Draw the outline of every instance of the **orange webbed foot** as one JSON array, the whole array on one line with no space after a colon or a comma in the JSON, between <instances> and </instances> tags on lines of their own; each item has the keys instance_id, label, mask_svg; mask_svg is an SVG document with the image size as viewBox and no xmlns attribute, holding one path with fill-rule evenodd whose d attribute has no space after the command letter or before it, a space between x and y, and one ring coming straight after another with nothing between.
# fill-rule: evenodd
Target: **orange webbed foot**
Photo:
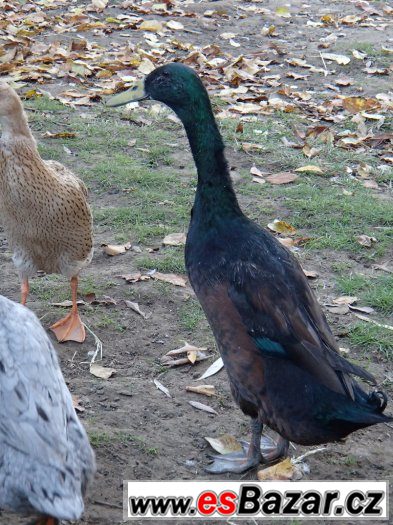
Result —
<instances>
[{"instance_id":1,"label":"orange webbed foot","mask_svg":"<svg viewBox=\"0 0 393 525\"><path fill-rule=\"evenodd\" d=\"M72 311L72 312L52 325L50 328L54 333L56 337L59 342L72 341L83 343L86 337L85 328L83 324L77 311Z\"/></svg>"}]
</instances>

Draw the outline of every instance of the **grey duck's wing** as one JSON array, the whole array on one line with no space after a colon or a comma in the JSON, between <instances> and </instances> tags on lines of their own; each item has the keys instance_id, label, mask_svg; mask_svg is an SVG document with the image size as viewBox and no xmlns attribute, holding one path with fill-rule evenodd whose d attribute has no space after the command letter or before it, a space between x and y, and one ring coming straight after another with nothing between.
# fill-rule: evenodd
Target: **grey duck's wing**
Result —
<instances>
[{"instance_id":1,"label":"grey duck's wing","mask_svg":"<svg viewBox=\"0 0 393 525\"><path fill-rule=\"evenodd\" d=\"M62 375L54 348L36 316L26 308L0 296L0 507L23 511L35 510L62 519L77 519L83 511L83 494L89 481L93 477L95 469L94 453L91 448L85 431L74 411L71 397Z\"/></svg>"}]
</instances>

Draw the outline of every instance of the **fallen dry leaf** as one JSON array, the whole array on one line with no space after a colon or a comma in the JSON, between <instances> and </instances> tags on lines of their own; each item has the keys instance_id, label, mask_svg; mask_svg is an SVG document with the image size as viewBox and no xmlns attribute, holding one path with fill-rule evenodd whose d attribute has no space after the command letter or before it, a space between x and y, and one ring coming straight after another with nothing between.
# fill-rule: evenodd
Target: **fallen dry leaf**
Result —
<instances>
[{"instance_id":1,"label":"fallen dry leaf","mask_svg":"<svg viewBox=\"0 0 393 525\"><path fill-rule=\"evenodd\" d=\"M334 314L339 315L344 315L349 313L349 306L345 304L341 305L328 305L327 307L328 311Z\"/></svg>"},{"instance_id":2,"label":"fallen dry leaf","mask_svg":"<svg viewBox=\"0 0 393 525\"><path fill-rule=\"evenodd\" d=\"M334 61L338 63L340 65L347 65L350 61L351 60L349 56L330 53L321 53L321 57L326 60Z\"/></svg>"},{"instance_id":3,"label":"fallen dry leaf","mask_svg":"<svg viewBox=\"0 0 393 525\"><path fill-rule=\"evenodd\" d=\"M306 277L312 279L316 279L318 277L318 273L315 271L310 271L303 268L302 268L304 273Z\"/></svg>"},{"instance_id":4,"label":"fallen dry leaf","mask_svg":"<svg viewBox=\"0 0 393 525\"><path fill-rule=\"evenodd\" d=\"M263 469L259 470L257 473L258 480L262 481L285 480L300 480L303 476L302 472L300 468L293 464L290 458L286 458L286 459L270 467Z\"/></svg>"},{"instance_id":5,"label":"fallen dry leaf","mask_svg":"<svg viewBox=\"0 0 393 525\"><path fill-rule=\"evenodd\" d=\"M172 284L176 286L185 287L186 285L186 279L182 276L174 274L166 274L158 272L155 272L151 275L153 279L163 281Z\"/></svg>"},{"instance_id":6,"label":"fallen dry leaf","mask_svg":"<svg viewBox=\"0 0 393 525\"><path fill-rule=\"evenodd\" d=\"M189 404L195 408L199 410L207 412L213 414L218 415L218 413L211 407L202 403L195 401L188 401Z\"/></svg>"},{"instance_id":7,"label":"fallen dry leaf","mask_svg":"<svg viewBox=\"0 0 393 525\"><path fill-rule=\"evenodd\" d=\"M279 239L278 237L278 241L285 246L289 248L294 247L296 243L295 243L294 239L290 238L284 238L280 237Z\"/></svg>"},{"instance_id":8,"label":"fallen dry leaf","mask_svg":"<svg viewBox=\"0 0 393 525\"><path fill-rule=\"evenodd\" d=\"M355 296L341 296L333 300L333 303L340 305L350 305L356 302L359 299Z\"/></svg>"},{"instance_id":9,"label":"fallen dry leaf","mask_svg":"<svg viewBox=\"0 0 393 525\"><path fill-rule=\"evenodd\" d=\"M153 381L157 388L158 389L164 393L167 397L172 398L172 397L169 391L159 380L155 379Z\"/></svg>"},{"instance_id":10,"label":"fallen dry leaf","mask_svg":"<svg viewBox=\"0 0 393 525\"><path fill-rule=\"evenodd\" d=\"M359 97L347 97L342 100L342 105L344 109L351 113L358 113L364 111L368 111L376 109L380 109L381 105L376 99Z\"/></svg>"},{"instance_id":11,"label":"fallen dry leaf","mask_svg":"<svg viewBox=\"0 0 393 525\"><path fill-rule=\"evenodd\" d=\"M127 251L131 248L131 243L129 242L127 243L122 245L118 245L102 244L103 249L104 253L105 253L110 256L114 256L125 253Z\"/></svg>"},{"instance_id":12,"label":"fallen dry leaf","mask_svg":"<svg viewBox=\"0 0 393 525\"><path fill-rule=\"evenodd\" d=\"M255 176L263 178L266 174L266 173L261 172L254 164L250 169L250 174L254 175Z\"/></svg>"},{"instance_id":13,"label":"fallen dry leaf","mask_svg":"<svg viewBox=\"0 0 393 525\"><path fill-rule=\"evenodd\" d=\"M138 303L137 302L133 302L128 300L124 300L125 305L140 315L145 319L147 319L149 318L151 314L147 314L143 312L140 308Z\"/></svg>"},{"instance_id":14,"label":"fallen dry leaf","mask_svg":"<svg viewBox=\"0 0 393 525\"><path fill-rule=\"evenodd\" d=\"M313 165L307 165L295 169L294 171L297 172L303 172L312 173L323 174L323 172L321 168L317 166Z\"/></svg>"},{"instance_id":15,"label":"fallen dry leaf","mask_svg":"<svg viewBox=\"0 0 393 525\"><path fill-rule=\"evenodd\" d=\"M129 274L119 275L119 277L125 280L129 283L134 283L149 280L152 278L149 275L143 274L140 272L134 272L136 273Z\"/></svg>"},{"instance_id":16,"label":"fallen dry leaf","mask_svg":"<svg viewBox=\"0 0 393 525\"><path fill-rule=\"evenodd\" d=\"M216 394L215 387L212 385L200 385L196 386L186 386L186 391L188 391L208 396L208 397L215 396Z\"/></svg>"},{"instance_id":17,"label":"fallen dry leaf","mask_svg":"<svg viewBox=\"0 0 393 525\"><path fill-rule=\"evenodd\" d=\"M90 373L95 376L99 378L107 380L108 379L117 371L114 368L104 367L96 363L92 363L90 366Z\"/></svg>"},{"instance_id":18,"label":"fallen dry leaf","mask_svg":"<svg viewBox=\"0 0 393 525\"><path fill-rule=\"evenodd\" d=\"M350 310L357 311L363 313L370 314L375 312L376 311L372 308L367 306L361 307L363 306L358 306L348 305L350 309Z\"/></svg>"},{"instance_id":19,"label":"fallen dry leaf","mask_svg":"<svg viewBox=\"0 0 393 525\"><path fill-rule=\"evenodd\" d=\"M166 237L162 240L163 245L172 246L180 246L185 244L186 242L186 234L184 233L175 233L164 236Z\"/></svg>"},{"instance_id":20,"label":"fallen dry leaf","mask_svg":"<svg viewBox=\"0 0 393 525\"><path fill-rule=\"evenodd\" d=\"M61 138L74 138L78 135L76 133L72 132L62 132L52 133L48 131L43 134L43 137L48 138L56 138L54 139Z\"/></svg>"},{"instance_id":21,"label":"fallen dry leaf","mask_svg":"<svg viewBox=\"0 0 393 525\"><path fill-rule=\"evenodd\" d=\"M272 184L278 185L291 183L291 182L295 181L298 177L299 176L295 174L290 172L283 172L275 174L266 177L266 180Z\"/></svg>"},{"instance_id":22,"label":"fallen dry leaf","mask_svg":"<svg viewBox=\"0 0 393 525\"><path fill-rule=\"evenodd\" d=\"M80 399L78 396L74 395L72 395L72 402L74 409L78 412L84 412L85 410L85 408L84 407L80 405Z\"/></svg>"},{"instance_id":23,"label":"fallen dry leaf","mask_svg":"<svg viewBox=\"0 0 393 525\"><path fill-rule=\"evenodd\" d=\"M52 303L50 303L51 306L62 307L72 307L73 303L71 300L66 300L62 302ZM77 300L77 305L85 305L86 303L85 301L81 300Z\"/></svg>"},{"instance_id":24,"label":"fallen dry leaf","mask_svg":"<svg viewBox=\"0 0 393 525\"><path fill-rule=\"evenodd\" d=\"M185 342L184 346L180 348L167 352L161 359L161 363L166 366L178 366L186 364L194 364L195 362L205 360L209 358L210 356L206 354L207 348L205 347L197 347L189 344ZM183 357L178 357L184 355Z\"/></svg>"},{"instance_id":25,"label":"fallen dry leaf","mask_svg":"<svg viewBox=\"0 0 393 525\"><path fill-rule=\"evenodd\" d=\"M279 233L283 234L292 235L296 232L296 230L293 226L286 222L281 220L275 219L272 224L271 222L267 225L270 230Z\"/></svg>"},{"instance_id":26,"label":"fallen dry leaf","mask_svg":"<svg viewBox=\"0 0 393 525\"><path fill-rule=\"evenodd\" d=\"M205 439L211 446L214 450L223 455L228 454L234 452L240 452L243 450L242 446L237 439L233 436L229 434L223 434L217 438L205 437Z\"/></svg>"},{"instance_id":27,"label":"fallen dry leaf","mask_svg":"<svg viewBox=\"0 0 393 525\"><path fill-rule=\"evenodd\" d=\"M209 367L197 380L199 381L203 379L205 379L219 372L224 366L224 364L222 358L220 357L211 365Z\"/></svg>"},{"instance_id":28,"label":"fallen dry leaf","mask_svg":"<svg viewBox=\"0 0 393 525\"><path fill-rule=\"evenodd\" d=\"M366 247L371 247L375 242L376 244L377 240L375 237L371 237L367 235L358 235L360 236L356 236L356 239L359 244Z\"/></svg>"}]
</instances>

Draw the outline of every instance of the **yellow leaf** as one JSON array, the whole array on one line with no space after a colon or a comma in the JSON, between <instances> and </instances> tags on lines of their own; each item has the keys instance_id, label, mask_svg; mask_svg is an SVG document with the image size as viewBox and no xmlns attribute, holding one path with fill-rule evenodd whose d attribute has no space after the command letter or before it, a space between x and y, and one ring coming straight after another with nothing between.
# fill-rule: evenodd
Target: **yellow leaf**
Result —
<instances>
[{"instance_id":1,"label":"yellow leaf","mask_svg":"<svg viewBox=\"0 0 393 525\"><path fill-rule=\"evenodd\" d=\"M293 479L296 475L296 466L292 463L290 458L286 458L286 459L272 466L258 471L257 476L259 481L272 480L289 480Z\"/></svg>"},{"instance_id":2,"label":"yellow leaf","mask_svg":"<svg viewBox=\"0 0 393 525\"><path fill-rule=\"evenodd\" d=\"M343 108L352 113L358 113L364 111L369 111L373 109L379 109L381 106L379 102L376 99L359 97L345 97L342 102Z\"/></svg>"},{"instance_id":3,"label":"yellow leaf","mask_svg":"<svg viewBox=\"0 0 393 525\"><path fill-rule=\"evenodd\" d=\"M323 172L321 168L317 166L311 165L307 165L298 168L293 171L298 172L303 172L312 173L323 174Z\"/></svg>"},{"instance_id":4,"label":"yellow leaf","mask_svg":"<svg viewBox=\"0 0 393 525\"><path fill-rule=\"evenodd\" d=\"M275 12L277 16L285 18L290 18L291 16L291 15L288 8L289 7L283 6L276 8Z\"/></svg>"},{"instance_id":5,"label":"yellow leaf","mask_svg":"<svg viewBox=\"0 0 393 525\"><path fill-rule=\"evenodd\" d=\"M296 230L293 226L286 222L276 219L271 223L267 225L269 229L277 233L287 234L289 235L293 234L297 231Z\"/></svg>"}]
</instances>

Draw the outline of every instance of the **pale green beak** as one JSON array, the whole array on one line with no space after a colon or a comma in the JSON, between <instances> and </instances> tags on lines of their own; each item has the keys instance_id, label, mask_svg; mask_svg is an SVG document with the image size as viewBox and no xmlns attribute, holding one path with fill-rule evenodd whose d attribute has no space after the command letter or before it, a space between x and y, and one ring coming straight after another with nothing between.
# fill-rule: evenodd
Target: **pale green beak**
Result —
<instances>
[{"instance_id":1,"label":"pale green beak","mask_svg":"<svg viewBox=\"0 0 393 525\"><path fill-rule=\"evenodd\" d=\"M127 104L127 103L134 102L142 100L149 98L149 95L145 91L144 84L144 80L141 80L132 85L129 89L110 98L106 102L106 106L111 107L115 107Z\"/></svg>"}]
</instances>

